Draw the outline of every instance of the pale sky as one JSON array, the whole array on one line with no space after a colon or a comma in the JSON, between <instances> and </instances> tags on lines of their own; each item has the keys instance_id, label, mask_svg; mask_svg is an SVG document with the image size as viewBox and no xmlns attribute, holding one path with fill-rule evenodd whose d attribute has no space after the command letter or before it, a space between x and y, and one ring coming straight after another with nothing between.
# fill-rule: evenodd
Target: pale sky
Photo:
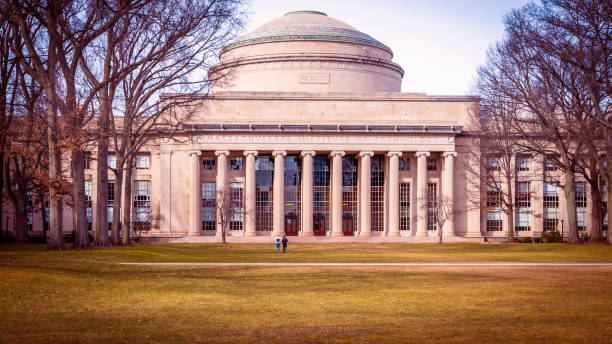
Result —
<instances>
[{"instance_id":1,"label":"pale sky","mask_svg":"<svg viewBox=\"0 0 612 344\"><path fill-rule=\"evenodd\" d=\"M324 12L329 16L340 20L369 35L390 47L394 54L393 61L401 66L405 71L402 86L402 92L423 92L434 95L460 95L469 94L475 79L476 67L484 62L487 49L492 43L503 37L504 27L502 22L503 16L513 8L519 8L530 1L526 0L384 0L373 1L353 0L251 0L248 7L249 17L245 32L249 32L264 24L289 12L299 10L312 10Z\"/></svg>"}]
</instances>

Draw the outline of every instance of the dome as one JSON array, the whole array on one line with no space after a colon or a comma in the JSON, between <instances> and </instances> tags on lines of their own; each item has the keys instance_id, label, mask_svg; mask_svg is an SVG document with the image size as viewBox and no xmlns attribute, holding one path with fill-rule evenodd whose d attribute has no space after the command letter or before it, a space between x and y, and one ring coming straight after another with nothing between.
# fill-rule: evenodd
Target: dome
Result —
<instances>
[{"instance_id":1,"label":"dome","mask_svg":"<svg viewBox=\"0 0 612 344\"><path fill-rule=\"evenodd\" d=\"M390 48L372 37L339 20L317 11L294 11L267 23L253 31L242 36L232 43L222 49L219 64L211 69L211 74L231 71L231 81L216 89L230 91L277 92L326 92L359 93L400 92L403 72L400 66L392 62L393 55Z\"/></svg>"},{"instance_id":2,"label":"dome","mask_svg":"<svg viewBox=\"0 0 612 344\"><path fill-rule=\"evenodd\" d=\"M237 41L227 46L224 50L246 45L267 42L306 40L325 41L340 41L360 43L380 48L392 53L390 48L368 35L357 30L351 26L339 20L327 16L325 13L316 11L296 11L287 13L282 17L272 21L260 27L254 31L238 38Z\"/></svg>"}]
</instances>

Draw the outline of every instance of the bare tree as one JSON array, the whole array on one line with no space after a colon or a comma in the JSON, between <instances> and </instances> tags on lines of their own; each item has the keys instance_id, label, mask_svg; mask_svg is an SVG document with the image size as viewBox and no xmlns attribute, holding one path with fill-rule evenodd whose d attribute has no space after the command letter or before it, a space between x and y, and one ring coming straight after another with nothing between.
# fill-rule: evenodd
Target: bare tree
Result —
<instances>
[{"instance_id":1,"label":"bare tree","mask_svg":"<svg viewBox=\"0 0 612 344\"><path fill-rule=\"evenodd\" d=\"M243 189L233 189L227 186L221 190L217 190L215 195L216 199L216 220L221 230L221 235L222 243L226 243L226 235L230 229L232 223L242 223L244 227L244 222L247 217L253 215L246 211L242 202L243 196Z\"/></svg>"}]
</instances>

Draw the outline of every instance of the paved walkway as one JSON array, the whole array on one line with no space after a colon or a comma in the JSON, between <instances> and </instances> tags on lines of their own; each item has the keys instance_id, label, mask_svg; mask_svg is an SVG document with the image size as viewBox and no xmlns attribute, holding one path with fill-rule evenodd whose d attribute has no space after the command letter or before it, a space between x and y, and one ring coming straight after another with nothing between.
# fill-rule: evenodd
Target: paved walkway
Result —
<instances>
[{"instance_id":1,"label":"paved walkway","mask_svg":"<svg viewBox=\"0 0 612 344\"><path fill-rule=\"evenodd\" d=\"M251 263L183 263L179 262L171 263L154 262L148 263L128 262L124 262L120 265L155 266L257 266L280 267L288 266L293 267L316 266L345 266L349 267L354 266L427 266L454 267L483 267L508 266L512 267L516 266L525 267L552 266L612 266L612 263L506 263L502 262L498 263L307 263L275 263L271 262Z\"/></svg>"},{"instance_id":2,"label":"paved walkway","mask_svg":"<svg viewBox=\"0 0 612 344\"><path fill-rule=\"evenodd\" d=\"M438 242L438 237L431 236L429 237L390 237L378 236L362 237L340 236L325 237L313 236L290 236L288 238L291 243L370 243L377 242L384 243L393 242L422 243L434 243ZM172 240L169 243L221 243L221 237L217 236L188 236ZM245 237L241 236L227 236L226 241L230 243L272 243L275 237L267 236ZM471 239L460 237L446 237L442 240L447 243L452 242L468 242L472 241L483 242L482 238L471 238Z\"/></svg>"}]
</instances>

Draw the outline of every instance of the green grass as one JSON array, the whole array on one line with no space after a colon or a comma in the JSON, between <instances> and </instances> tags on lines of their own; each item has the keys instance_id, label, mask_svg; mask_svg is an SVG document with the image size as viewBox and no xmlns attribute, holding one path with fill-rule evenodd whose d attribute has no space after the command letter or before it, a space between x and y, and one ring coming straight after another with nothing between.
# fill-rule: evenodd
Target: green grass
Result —
<instances>
[{"instance_id":1,"label":"green grass","mask_svg":"<svg viewBox=\"0 0 612 344\"><path fill-rule=\"evenodd\" d=\"M366 343L601 343L612 342L608 332L612 325L612 267L239 267L170 267L122 266L119 262L496 262L612 262L612 247L600 245L504 244L292 244L287 255L275 255L272 244L184 245L146 245L82 251L47 252L42 245L0 245L0 343L230 343L293 343L310 342Z\"/></svg>"}]
</instances>

